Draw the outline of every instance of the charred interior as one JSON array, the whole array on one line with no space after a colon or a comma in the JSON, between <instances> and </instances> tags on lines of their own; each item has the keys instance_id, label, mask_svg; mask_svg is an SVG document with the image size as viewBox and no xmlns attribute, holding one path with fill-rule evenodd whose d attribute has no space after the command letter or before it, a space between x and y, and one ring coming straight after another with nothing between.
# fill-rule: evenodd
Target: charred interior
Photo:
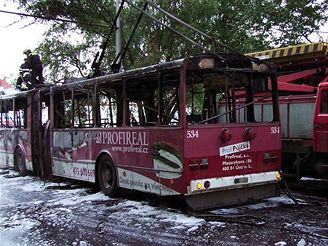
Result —
<instances>
[{"instance_id":1,"label":"charred interior","mask_svg":"<svg viewBox=\"0 0 328 246\"><path fill-rule=\"evenodd\" d=\"M130 71L119 77L111 76L97 78L97 83L90 83L84 86L79 86L54 87L52 92L54 103L54 128L89 127L151 126L177 126L184 123L191 124L234 123L251 122L278 121L278 114L271 104L267 106L265 116L261 116L261 110L254 99L254 94L262 94L261 98L256 100L274 99L272 84L274 77L270 77L274 70L266 64L253 64L247 59L241 61L237 59L225 61L216 56L205 55L188 59L186 63L174 62ZM181 115L187 116L182 122ZM267 71L257 71L263 68ZM182 106L181 102L185 102L185 106Z\"/></svg>"},{"instance_id":2,"label":"charred interior","mask_svg":"<svg viewBox=\"0 0 328 246\"><path fill-rule=\"evenodd\" d=\"M187 103L186 107L187 115L187 122L202 123L234 123L251 122L274 121L278 121L278 116L273 109L271 104L267 106L265 118L261 117L260 109L256 103L259 100L271 100L273 96L272 92L269 88L270 82L270 77L258 74L244 73L239 72L237 73L230 73L222 74L218 73L198 74L191 73L187 78ZM261 93L261 98L254 100L254 93Z\"/></svg>"},{"instance_id":3,"label":"charred interior","mask_svg":"<svg viewBox=\"0 0 328 246\"><path fill-rule=\"evenodd\" d=\"M1 100L0 111L1 123L1 127L6 128L26 128L26 124L27 116L26 111L28 103L28 102L26 97L17 97L15 98L9 98L5 100Z\"/></svg>"},{"instance_id":4,"label":"charred interior","mask_svg":"<svg viewBox=\"0 0 328 246\"><path fill-rule=\"evenodd\" d=\"M166 73L155 73L144 76L138 76L126 78L120 83L103 82L86 87L82 89L78 87L67 90L60 90L54 89L53 95L54 105L54 127L59 128L82 127L104 127L137 126L156 126L161 125L174 126L179 124L179 97L180 83L178 69L174 72Z\"/></svg>"}]
</instances>

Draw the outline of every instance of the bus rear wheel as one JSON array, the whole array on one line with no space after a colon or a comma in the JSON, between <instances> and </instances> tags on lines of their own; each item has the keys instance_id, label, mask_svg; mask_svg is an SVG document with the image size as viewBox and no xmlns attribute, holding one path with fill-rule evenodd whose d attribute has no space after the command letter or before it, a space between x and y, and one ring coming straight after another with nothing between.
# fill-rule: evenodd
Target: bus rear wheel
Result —
<instances>
[{"instance_id":1,"label":"bus rear wheel","mask_svg":"<svg viewBox=\"0 0 328 246\"><path fill-rule=\"evenodd\" d=\"M21 176L26 176L27 174L26 164L25 157L21 149L19 148L18 148L15 153L15 167L17 171L18 171Z\"/></svg>"},{"instance_id":2,"label":"bus rear wheel","mask_svg":"<svg viewBox=\"0 0 328 246\"><path fill-rule=\"evenodd\" d=\"M117 196L119 192L117 176L115 165L109 156L105 155L100 159L97 171L98 182L101 189L104 194L111 197L115 197Z\"/></svg>"}]
</instances>

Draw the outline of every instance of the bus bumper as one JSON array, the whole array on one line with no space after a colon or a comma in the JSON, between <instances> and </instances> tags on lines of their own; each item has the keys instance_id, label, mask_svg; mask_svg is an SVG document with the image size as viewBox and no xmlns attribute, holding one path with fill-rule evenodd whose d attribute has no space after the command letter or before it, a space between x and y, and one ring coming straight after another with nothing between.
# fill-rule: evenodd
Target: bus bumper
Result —
<instances>
[{"instance_id":1,"label":"bus bumper","mask_svg":"<svg viewBox=\"0 0 328 246\"><path fill-rule=\"evenodd\" d=\"M236 204L253 202L261 199L279 196L278 182L276 172L267 172L265 173L253 174L237 176L199 180L193 180L190 182L189 191L185 196L186 201L189 207L195 210L200 210L228 206ZM205 183L207 180L210 184L209 188L205 188L208 184Z\"/></svg>"}]
</instances>

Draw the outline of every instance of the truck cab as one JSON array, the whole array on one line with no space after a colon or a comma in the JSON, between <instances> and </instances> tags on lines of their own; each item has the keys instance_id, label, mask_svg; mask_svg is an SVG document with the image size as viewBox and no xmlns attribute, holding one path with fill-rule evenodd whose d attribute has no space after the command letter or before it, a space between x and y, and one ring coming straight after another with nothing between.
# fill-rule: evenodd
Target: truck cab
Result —
<instances>
[{"instance_id":1,"label":"truck cab","mask_svg":"<svg viewBox=\"0 0 328 246\"><path fill-rule=\"evenodd\" d=\"M313 121L313 148L315 152L322 153L327 153L328 151L328 140L327 142L328 136L328 82L323 82L319 84L317 94L317 98L315 106ZM328 77L327 75L326 81L328 81Z\"/></svg>"}]
</instances>

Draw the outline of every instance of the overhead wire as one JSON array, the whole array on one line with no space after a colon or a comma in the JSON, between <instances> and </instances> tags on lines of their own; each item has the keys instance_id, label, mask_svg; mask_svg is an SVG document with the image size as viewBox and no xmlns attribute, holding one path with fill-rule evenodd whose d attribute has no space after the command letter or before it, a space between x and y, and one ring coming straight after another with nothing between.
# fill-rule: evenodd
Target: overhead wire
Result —
<instances>
[{"instance_id":1,"label":"overhead wire","mask_svg":"<svg viewBox=\"0 0 328 246\"><path fill-rule=\"evenodd\" d=\"M17 21L14 21L6 26L4 27L7 28L16 24L20 22L20 20L15 20Z\"/></svg>"},{"instance_id":2,"label":"overhead wire","mask_svg":"<svg viewBox=\"0 0 328 246\"><path fill-rule=\"evenodd\" d=\"M247 59L252 60L257 60L253 58L246 56L238 51L233 49L230 47L203 32L188 24L155 4L148 0L144 1L159 11L183 25L209 39L215 44L218 44L236 54L240 56L247 57ZM225 61L225 59L220 55L219 54L212 51L208 48L183 34L175 29L162 22L158 19L152 15L127 0L125 0L125 2L157 23L165 27L171 31L172 32L182 37L193 44L199 48L203 51L215 54L221 61Z\"/></svg>"},{"instance_id":3,"label":"overhead wire","mask_svg":"<svg viewBox=\"0 0 328 246\"><path fill-rule=\"evenodd\" d=\"M202 45L198 43L184 35L180 32L162 22L158 19L142 9L130 2L131 1L125 0L125 2L129 4L132 7L141 12L145 15L150 18L157 23L167 28L174 33L184 38L190 42L197 46L203 50L210 51Z\"/></svg>"},{"instance_id":4,"label":"overhead wire","mask_svg":"<svg viewBox=\"0 0 328 246\"><path fill-rule=\"evenodd\" d=\"M67 19L52 17L39 15L22 13L10 11L2 10L0 10L0 13L2 13L16 15L27 17L35 18L40 19L57 21L71 23L90 26L104 27L108 27L107 25L92 23L76 21Z\"/></svg>"},{"instance_id":5,"label":"overhead wire","mask_svg":"<svg viewBox=\"0 0 328 246\"><path fill-rule=\"evenodd\" d=\"M187 23L178 18L167 11L163 9L159 6L148 0L146 0L146 2L156 9L165 14L174 20L183 25L194 31L211 40L214 44L218 44L227 49L231 51L240 55L244 56L244 55L228 46L225 44L217 40L213 37L201 31Z\"/></svg>"}]
</instances>

